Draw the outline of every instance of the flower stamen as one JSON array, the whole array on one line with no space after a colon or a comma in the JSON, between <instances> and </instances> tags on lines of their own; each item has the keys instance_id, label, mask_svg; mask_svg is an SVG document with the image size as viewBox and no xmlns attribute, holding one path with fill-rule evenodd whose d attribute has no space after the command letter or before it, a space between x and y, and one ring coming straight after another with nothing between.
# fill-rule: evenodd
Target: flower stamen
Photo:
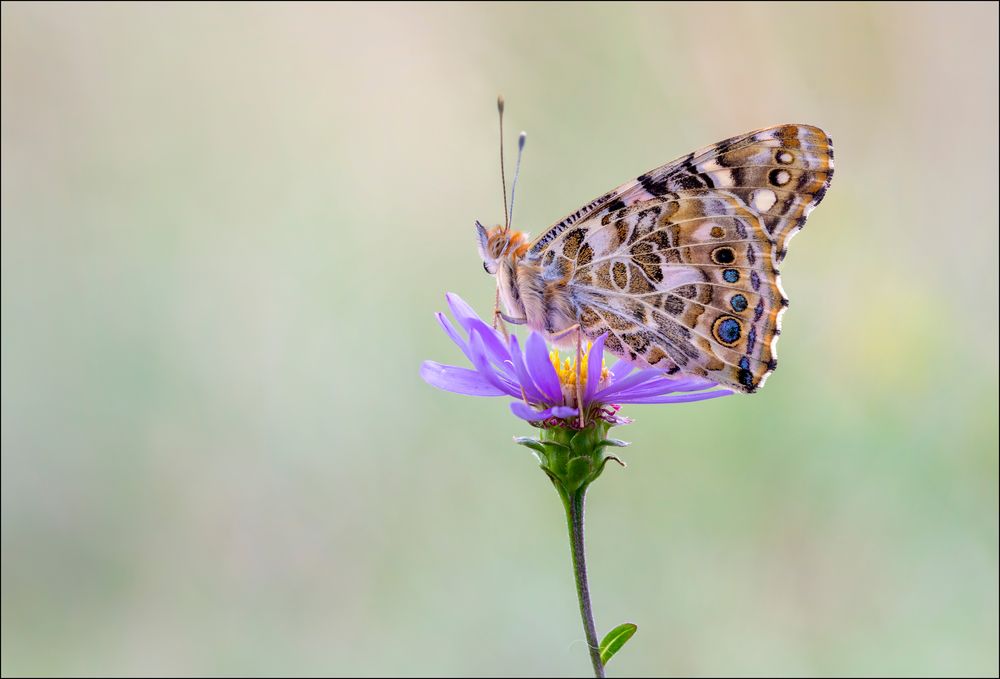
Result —
<instances>
[{"instance_id":1,"label":"flower stamen","mask_svg":"<svg viewBox=\"0 0 1000 679\"><path fill-rule=\"evenodd\" d=\"M576 408L577 398L578 373L581 381L585 386L589 372L589 358L592 347L592 342L586 342L581 348L580 366L578 371L574 351L572 356L563 358L557 349L551 349L549 357L559 379L564 398L564 403ZM598 389L602 387L608 382L609 370L602 356L600 377Z\"/></svg>"}]
</instances>

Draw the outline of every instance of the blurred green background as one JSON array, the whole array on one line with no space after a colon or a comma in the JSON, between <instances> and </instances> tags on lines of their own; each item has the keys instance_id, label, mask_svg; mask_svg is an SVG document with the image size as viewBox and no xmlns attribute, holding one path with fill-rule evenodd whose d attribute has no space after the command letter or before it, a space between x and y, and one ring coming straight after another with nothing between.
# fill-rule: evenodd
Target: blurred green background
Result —
<instances>
[{"instance_id":1,"label":"blurred green background","mask_svg":"<svg viewBox=\"0 0 1000 679\"><path fill-rule=\"evenodd\" d=\"M533 233L636 174L727 136L785 121L821 125L834 138L838 175L781 269L792 306L784 321L780 368L760 394L685 405L630 407L628 470L611 469L589 495L588 544L598 631L631 619L641 631L610 667L612 675L996 675L998 671L998 5L62 5L2 4L2 670L4 674L132 674L568 675L588 673L559 499L529 453L510 440L533 431L509 415L505 402L439 393L418 379L420 361L462 358L432 320L450 289L488 313L494 291L476 256L472 221L502 219L494 100L501 91L508 101L508 151L521 128L529 132L515 222Z\"/></svg>"}]
</instances>

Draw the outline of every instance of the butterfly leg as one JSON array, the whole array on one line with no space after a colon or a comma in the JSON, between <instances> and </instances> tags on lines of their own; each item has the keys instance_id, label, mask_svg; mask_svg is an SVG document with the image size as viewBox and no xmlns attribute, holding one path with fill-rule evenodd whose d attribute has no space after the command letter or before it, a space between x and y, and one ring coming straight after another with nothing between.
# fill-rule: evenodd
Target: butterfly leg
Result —
<instances>
[{"instance_id":1,"label":"butterfly leg","mask_svg":"<svg viewBox=\"0 0 1000 679\"><path fill-rule=\"evenodd\" d=\"M581 377L582 375L581 369L582 357L582 333L579 324L575 325L576 331L576 383L577 401L579 413L579 425L582 430L584 427L583 386Z\"/></svg>"},{"instance_id":2,"label":"butterfly leg","mask_svg":"<svg viewBox=\"0 0 1000 679\"><path fill-rule=\"evenodd\" d=\"M495 309L493 327L495 329L500 329L504 336L505 340L509 344L510 334L504 322L510 323L516 325L522 325L526 323L527 319L508 316L508 315L498 309Z\"/></svg>"},{"instance_id":3,"label":"butterfly leg","mask_svg":"<svg viewBox=\"0 0 1000 679\"><path fill-rule=\"evenodd\" d=\"M523 325L527 323L527 318L522 318L512 317L501 311L496 311L496 315L498 315L502 320L515 325Z\"/></svg>"},{"instance_id":4,"label":"butterfly leg","mask_svg":"<svg viewBox=\"0 0 1000 679\"><path fill-rule=\"evenodd\" d=\"M578 341L579 339L579 334L580 324L575 324L563 330L555 332L549 334L551 341L555 342L561 340L574 332L578 333Z\"/></svg>"},{"instance_id":5,"label":"butterfly leg","mask_svg":"<svg viewBox=\"0 0 1000 679\"><path fill-rule=\"evenodd\" d=\"M496 288L494 311L493 326L494 330L497 329L501 312L500 307L500 286L498 281ZM506 337L506 330L503 331Z\"/></svg>"},{"instance_id":6,"label":"butterfly leg","mask_svg":"<svg viewBox=\"0 0 1000 679\"><path fill-rule=\"evenodd\" d=\"M496 292L493 319L493 328L495 331L499 327L508 343L510 338L509 332L503 322L504 321L516 325L522 325L527 323L527 318L516 318L508 315L501 310L500 305L500 288L498 284Z\"/></svg>"}]
</instances>

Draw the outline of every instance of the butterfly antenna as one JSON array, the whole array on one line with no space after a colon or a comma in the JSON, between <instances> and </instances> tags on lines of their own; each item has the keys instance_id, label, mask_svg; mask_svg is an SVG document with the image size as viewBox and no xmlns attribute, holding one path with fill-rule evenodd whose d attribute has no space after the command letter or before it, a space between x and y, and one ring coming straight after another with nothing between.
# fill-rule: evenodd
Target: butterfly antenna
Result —
<instances>
[{"instance_id":1,"label":"butterfly antenna","mask_svg":"<svg viewBox=\"0 0 1000 679\"><path fill-rule=\"evenodd\" d=\"M508 231L510 227L509 214L507 204L507 197L504 166L503 124L504 100L502 95L498 95L497 104L499 118L500 140L500 156L501 172L505 218L505 224L504 231Z\"/></svg>"},{"instance_id":2,"label":"butterfly antenna","mask_svg":"<svg viewBox=\"0 0 1000 679\"><path fill-rule=\"evenodd\" d=\"M510 202L509 217L512 224L513 219L513 212L515 192L518 181L519 174L522 156L526 141L526 132L522 131L520 134L518 144L518 152L515 173L512 183Z\"/></svg>"}]
</instances>

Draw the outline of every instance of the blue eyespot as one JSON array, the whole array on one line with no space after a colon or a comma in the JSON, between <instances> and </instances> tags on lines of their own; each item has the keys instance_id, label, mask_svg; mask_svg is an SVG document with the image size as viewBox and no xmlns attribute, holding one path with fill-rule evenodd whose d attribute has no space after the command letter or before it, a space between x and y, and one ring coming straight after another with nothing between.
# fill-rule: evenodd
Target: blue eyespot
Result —
<instances>
[{"instance_id":1,"label":"blue eyespot","mask_svg":"<svg viewBox=\"0 0 1000 679\"><path fill-rule=\"evenodd\" d=\"M748 306L748 302L745 296L741 294L736 294L730 299L730 303L733 310L737 312L741 312L745 310Z\"/></svg>"},{"instance_id":2,"label":"blue eyespot","mask_svg":"<svg viewBox=\"0 0 1000 679\"><path fill-rule=\"evenodd\" d=\"M738 281L740 276L739 271L732 269L725 269L722 275L724 280L729 283L734 283Z\"/></svg>"},{"instance_id":3,"label":"blue eyespot","mask_svg":"<svg viewBox=\"0 0 1000 679\"><path fill-rule=\"evenodd\" d=\"M727 346L734 346L740 338L742 330L742 326L738 319L731 316L722 316L717 319L713 325L712 331L718 341Z\"/></svg>"},{"instance_id":4,"label":"blue eyespot","mask_svg":"<svg viewBox=\"0 0 1000 679\"><path fill-rule=\"evenodd\" d=\"M739 323L732 319L726 319L719 325L719 335L726 343L733 343L740 337L740 330Z\"/></svg>"},{"instance_id":5,"label":"blue eyespot","mask_svg":"<svg viewBox=\"0 0 1000 679\"><path fill-rule=\"evenodd\" d=\"M750 369L749 358L744 357L739 360L739 367L737 379L744 386L751 390L754 390L753 375Z\"/></svg>"}]
</instances>

